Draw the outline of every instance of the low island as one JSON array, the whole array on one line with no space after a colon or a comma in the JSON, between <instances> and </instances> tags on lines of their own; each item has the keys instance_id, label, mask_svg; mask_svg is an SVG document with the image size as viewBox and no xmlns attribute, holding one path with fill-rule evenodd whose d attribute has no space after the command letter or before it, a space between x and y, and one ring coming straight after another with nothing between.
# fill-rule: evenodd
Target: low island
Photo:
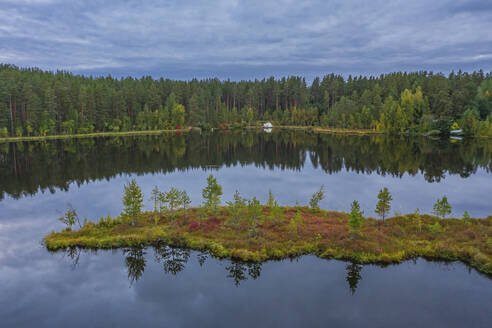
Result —
<instances>
[{"instance_id":1,"label":"low island","mask_svg":"<svg viewBox=\"0 0 492 328\"><path fill-rule=\"evenodd\" d=\"M45 237L46 247L50 250L62 250L73 247L103 249L162 244L207 252L216 257L222 258L226 257L255 262L312 254L320 257L348 260L360 263L395 263L419 257L436 260L453 261L459 260L488 275L492 275L492 216L481 219L472 219L466 212L462 219L443 218L452 211L445 197L434 205L435 215L420 214L418 210L411 214L385 218L390 209L391 196L386 188L379 193L376 211L382 219L364 218L357 201L353 201L350 213L328 211L320 209L318 204L324 198L323 187L313 194L309 206L279 206L270 191L267 202L263 205L255 198L247 201L236 192L233 200L225 206L220 206L221 187L212 175L207 179L207 185L203 190L204 206L189 208L191 202L186 192L172 188L167 192L160 192L156 187L151 194L155 205L153 211L143 211L143 194L134 180L125 187L123 202L126 210L116 218L106 217L94 222L79 219L75 210L71 209L60 220L67 224L67 228L59 232L52 232Z\"/></svg>"}]
</instances>

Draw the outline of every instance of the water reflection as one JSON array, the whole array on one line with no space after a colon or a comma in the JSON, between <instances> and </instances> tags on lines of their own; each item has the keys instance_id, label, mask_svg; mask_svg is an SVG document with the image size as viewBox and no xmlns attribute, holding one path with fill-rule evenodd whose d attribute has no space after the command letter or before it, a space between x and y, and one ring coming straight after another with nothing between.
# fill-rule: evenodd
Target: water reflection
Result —
<instances>
[{"instance_id":1,"label":"water reflection","mask_svg":"<svg viewBox=\"0 0 492 328\"><path fill-rule=\"evenodd\" d=\"M191 256L191 251L187 249L176 248L163 245L152 246L154 254L153 258L155 262L161 264L164 274L176 275L183 271ZM262 263L257 263L240 261L235 259L221 261L228 263L225 267L225 277L231 280L233 284L237 287L249 278L255 280L261 276ZM147 248L140 246L133 246L122 250L129 280L131 285L139 280L144 273L147 262ZM361 274L362 266L356 263L352 263L346 266L346 280L352 296L355 292L359 282L362 278ZM76 270L82 252L89 252L76 247L71 247L64 250L66 257L70 259L71 267ZM195 252L200 267L203 267L209 255L205 253Z\"/></svg>"},{"instance_id":2,"label":"water reflection","mask_svg":"<svg viewBox=\"0 0 492 328\"><path fill-rule=\"evenodd\" d=\"M162 264L164 273L175 275L183 270L190 257L190 251L185 249L173 248L161 245L154 247L155 257L156 261ZM203 260L202 264L203 266L203 262L206 260Z\"/></svg>"},{"instance_id":3,"label":"water reflection","mask_svg":"<svg viewBox=\"0 0 492 328\"><path fill-rule=\"evenodd\" d=\"M352 263L346 266L346 280L348 284L351 294L354 295L356 291L359 282L362 278L361 274L362 268L362 266L356 263Z\"/></svg>"},{"instance_id":4,"label":"water reflection","mask_svg":"<svg viewBox=\"0 0 492 328\"><path fill-rule=\"evenodd\" d=\"M175 276L183 272L193 252L196 256L197 261L204 273L207 269L205 264L209 258L213 258L208 253L197 252L186 249L171 247L161 244L148 248L141 246L134 246L122 249L122 253L127 271L128 279L131 285L140 280L144 274L149 259L161 265L162 271L165 275ZM234 259L223 259L219 260L214 258L217 261L224 263L224 278L237 287L249 279L256 280L260 277L263 263L246 262ZM351 295L355 295L360 282L363 278L362 273L364 266L355 262L351 262L345 265L345 276L346 286ZM81 249L76 247L71 247L61 251L56 251L53 253L64 252L64 258L69 259L70 266L73 270L77 269L78 264L82 253L92 253L92 255L97 256L98 251ZM437 261L436 264L442 271L451 271L456 262ZM479 273L474 269L468 266L466 270L470 273L478 274L490 280L489 276ZM379 267L382 269L394 266L398 266L398 264L379 264L368 266ZM415 259L407 262L417 266L420 264ZM153 256L146 256L151 249L153 252ZM290 262L295 261L297 262L300 258L291 258ZM118 250L113 250L113 252L118 252ZM269 261L269 263L279 261Z\"/></svg>"},{"instance_id":5,"label":"water reflection","mask_svg":"<svg viewBox=\"0 0 492 328\"><path fill-rule=\"evenodd\" d=\"M146 263L144 248L142 247L133 247L124 249L125 261L128 273L128 277L131 283L138 281L143 274L145 269Z\"/></svg>"},{"instance_id":6,"label":"water reflection","mask_svg":"<svg viewBox=\"0 0 492 328\"><path fill-rule=\"evenodd\" d=\"M39 189L54 192L56 188L67 190L70 183L74 182L78 184L101 179L109 179L117 175L127 173L165 173L196 168L207 169L229 166L253 164L257 167L301 170L308 158L313 166L331 174L344 170L367 174L373 173L401 177L406 173L411 175L422 174L428 182L439 182L449 174L456 174L462 177L468 177L480 169L490 172L492 168L492 144L487 140L464 140L453 143L448 140L433 140L426 138L392 137L378 135L374 136L347 136L307 133L296 131L275 131L271 134L248 132L200 134L194 133L177 135L82 139L35 142L0 143L0 200L7 194L17 198L23 195L34 195Z\"/></svg>"},{"instance_id":7,"label":"water reflection","mask_svg":"<svg viewBox=\"0 0 492 328\"><path fill-rule=\"evenodd\" d=\"M255 280L260 276L261 270L261 263L247 263L235 260L232 260L230 265L225 268L228 272L227 277L233 279L235 286L239 286L241 282L247 280L247 275Z\"/></svg>"},{"instance_id":8,"label":"water reflection","mask_svg":"<svg viewBox=\"0 0 492 328\"><path fill-rule=\"evenodd\" d=\"M191 256L191 251L187 249L176 248L163 245L152 246L154 262L161 264L164 274L176 275L183 271ZM133 247L123 248L122 253L130 284L137 282L144 274L147 263L147 252L149 249L142 246L131 246ZM222 260L228 263L225 267L225 277L230 279L236 287L249 278L255 280L260 277L262 264L258 263L244 262L233 259L231 260ZM84 250L76 247L70 247L62 251L56 251L53 253L64 252L64 257L69 259L71 268L75 270L77 268L82 252L87 253L91 252L96 255L97 251ZM205 253L195 252L200 267L203 267L210 256Z\"/></svg>"}]
</instances>

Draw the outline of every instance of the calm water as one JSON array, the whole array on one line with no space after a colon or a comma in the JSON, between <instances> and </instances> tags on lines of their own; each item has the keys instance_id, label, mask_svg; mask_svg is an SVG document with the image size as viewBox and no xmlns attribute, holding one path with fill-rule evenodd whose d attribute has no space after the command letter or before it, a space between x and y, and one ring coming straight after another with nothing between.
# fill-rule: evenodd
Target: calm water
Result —
<instances>
[{"instance_id":1,"label":"calm water","mask_svg":"<svg viewBox=\"0 0 492 328\"><path fill-rule=\"evenodd\" d=\"M117 215L122 209L121 199L123 184L134 177L148 197L154 185L164 189L174 186L188 190L195 205L199 204L206 176L213 173L224 188L224 200L229 200L236 188L246 197L259 196L265 199L269 188L281 204L305 203L321 184L325 185L326 197L321 206L328 209L348 210L350 202L357 198L367 216L374 216L377 190L387 186L393 194L393 211L407 213L419 208L428 213L436 199L447 195L456 217L468 210L472 216L481 217L492 214L492 143L483 141L475 142L405 138L341 136L275 132L271 134L261 133L198 134L152 137L96 139L34 143L0 144L0 327L130 327L139 326L184 327L250 326L359 327L429 326L436 327L490 327L492 323L492 280L459 263L439 263L420 260L387 267L365 266L307 256L292 260L254 265L214 259L205 254L165 248L134 249L94 252L48 253L40 242L48 231L62 229L57 219L70 203L82 215L94 220L103 215Z\"/></svg>"}]
</instances>

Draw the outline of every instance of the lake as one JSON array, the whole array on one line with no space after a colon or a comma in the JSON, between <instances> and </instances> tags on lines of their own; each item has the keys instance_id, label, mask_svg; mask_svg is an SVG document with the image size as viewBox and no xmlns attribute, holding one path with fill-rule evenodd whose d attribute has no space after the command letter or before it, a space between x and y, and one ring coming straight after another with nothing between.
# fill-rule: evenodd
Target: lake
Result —
<instances>
[{"instance_id":1,"label":"lake","mask_svg":"<svg viewBox=\"0 0 492 328\"><path fill-rule=\"evenodd\" d=\"M281 205L306 204L314 191L324 184L326 197L320 204L323 209L348 211L353 200L358 200L365 215L374 217L378 190L387 186L393 196L392 212L409 213L418 208L424 213L430 213L435 200L446 195L453 208L452 216L460 217L466 209L474 217L485 217L492 214L492 143L487 140L435 140L417 137L360 136L334 135L275 130L271 133L258 132L190 133L140 137L102 138L0 144L0 327L123 327L146 326L184 327L250 326L319 327L420 327L490 327L492 323L492 280L461 263L430 262L422 259L384 267L320 259L313 256L255 264L215 259L206 254L180 249L154 248L91 252L77 250L49 253L42 244L43 236L53 230L61 230L64 226L56 220L71 205L83 216L93 221L104 215L116 215L122 211L121 199L124 184L134 177L145 194L147 208L151 209L150 192L156 184L162 191L174 186L188 191L194 205L199 205L206 177L212 173L223 187L223 201L231 200L236 189L249 198L255 196L264 202L270 189Z\"/></svg>"}]
</instances>

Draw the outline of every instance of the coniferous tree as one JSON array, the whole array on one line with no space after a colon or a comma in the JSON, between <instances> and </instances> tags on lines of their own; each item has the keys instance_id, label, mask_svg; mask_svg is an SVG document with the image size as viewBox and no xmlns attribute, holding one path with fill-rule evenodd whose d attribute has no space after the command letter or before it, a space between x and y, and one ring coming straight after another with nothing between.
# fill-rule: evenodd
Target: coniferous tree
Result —
<instances>
[{"instance_id":1,"label":"coniferous tree","mask_svg":"<svg viewBox=\"0 0 492 328\"><path fill-rule=\"evenodd\" d=\"M375 212L382 218L383 222L384 222L387 213L389 213L391 206L392 197L387 188L385 187L386 188L380 190L378 194L378 203L377 203Z\"/></svg>"},{"instance_id":2,"label":"coniferous tree","mask_svg":"<svg viewBox=\"0 0 492 328\"><path fill-rule=\"evenodd\" d=\"M124 213L129 219L132 224L135 225L137 217L140 214L143 207L143 196L142 192L140 188L133 178L124 188L123 204L124 206Z\"/></svg>"},{"instance_id":3,"label":"coniferous tree","mask_svg":"<svg viewBox=\"0 0 492 328\"><path fill-rule=\"evenodd\" d=\"M213 175L209 175L207 179L207 185L202 191L202 196L204 199L204 205L207 209L216 210L220 202L220 196L222 196L222 187L218 184L216 179Z\"/></svg>"},{"instance_id":4,"label":"coniferous tree","mask_svg":"<svg viewBox=\"0 0 492 328\"><path fill-rule=\"evenodd\" d=\"M443 196L443 198L437 200L433 207L433 213L437 216L443 218L444 218L448 215L451 214L452 208L450 204L449 204L446 196Z\"/></svg>"},{"instance_id":5,"label":"coniferous tree","mask_svg":"<svg viewBox=\"0 0 492 328\"><path fill-rule=\"evenodd\" d=\"M309 203L312 210L318 210L320 209L319 204L320 201L323 200L324 196L324 186L322 185L319 190L314 193L313 194L311 198Z\"/></svg>"},{"instance_id":6,"label":"coniferous tree","mask_svg":"<svg viewBox=\"0 0 492 328\"><path fill-rule=\"evenodd\" d=\"M363 223L363 216L362 218L363 213L360 209L360 205L359 204L355 199L351 205L351 210L349 214L348 224L351 229L356 232L359 232L359 229L362 227Z\"/></svg>"}]
</instances>

